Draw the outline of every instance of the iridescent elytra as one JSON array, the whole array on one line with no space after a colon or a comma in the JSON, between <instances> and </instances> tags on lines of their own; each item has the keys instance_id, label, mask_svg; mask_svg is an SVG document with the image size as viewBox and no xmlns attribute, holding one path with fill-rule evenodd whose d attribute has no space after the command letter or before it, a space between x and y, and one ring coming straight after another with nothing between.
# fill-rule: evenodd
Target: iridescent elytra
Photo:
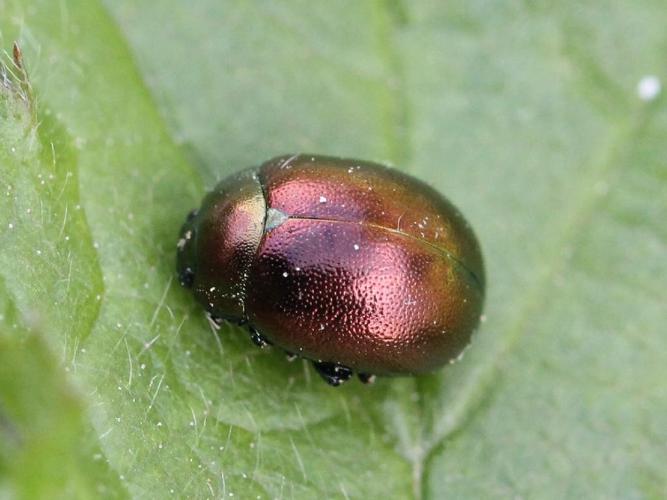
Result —
<instances>
[{"instance_id":1,"label":"iridescent elytra","mask_svg":"<svg viewBox=\"0 0 667 500\"><path fill-rule=\"evenodd\" d=\"M469 343L482 313L485 289L485 274L480 246L469 224L457 209L434 188L400 171L372 162L306 154L280 156L225 178L205 197L200 208L191 212L182 228L177 246L177 268L180 284L189 288L215 322L227 320L248 326L252 339L260 346L272 344L290 354L311 360L319 374L332 385L339 385L356 372L365 383L377 375L405 375L429 372L457 358Z\"/></svg>"}]
</instances>

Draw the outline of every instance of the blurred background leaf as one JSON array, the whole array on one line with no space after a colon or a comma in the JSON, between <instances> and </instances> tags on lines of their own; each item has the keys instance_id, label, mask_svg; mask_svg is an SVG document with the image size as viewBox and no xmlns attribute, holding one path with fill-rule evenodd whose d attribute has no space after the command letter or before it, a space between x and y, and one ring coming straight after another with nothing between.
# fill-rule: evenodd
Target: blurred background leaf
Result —
<instances>
[{"instance_id":1,"label":"blurred background leaf","mask_svg":"<svg viewBox=\"0 0 667 500\"><path fill-rule=\"evenodd\" d=\"M658 83L667 79L667 6L656 0L601 2L370 1L318 2L184 2L0 0L0 31L4 49L17 39L23 47L36 101L32 107L21 97L16 66L0 89L0 496L313 498L572 497L663 498L667 493L667 346L664 278L667 274L667 105ZM287 364L279 353L256 350L238 328L225 326L217 339L190 297L173 282L175 236L186 213L217 180L242 167L294 150L381 160L428 181L457 203L476 229L486 255L489 286L485 320L463 362L426 378L382 380L370 388L351 383L337 390L325 386L304 363Z\"/></svg>"}]
</instances>

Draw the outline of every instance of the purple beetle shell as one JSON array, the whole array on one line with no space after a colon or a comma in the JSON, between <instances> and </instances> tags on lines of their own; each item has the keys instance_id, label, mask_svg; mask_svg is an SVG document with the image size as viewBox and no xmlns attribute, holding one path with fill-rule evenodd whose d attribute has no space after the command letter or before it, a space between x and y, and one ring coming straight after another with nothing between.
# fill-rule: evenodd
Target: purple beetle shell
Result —
<instances>
[{"instance_id":1,"label":"purple beetle shell","mask_svg":"<svg viewBox=\"0 0 667 500\"><path fill-rule=\"evenodd\" d=\"M247 322L272 344L312 360L333 363L361 372L383 375L413 374L430 371L456 358L467 345L480 319L484 298L485 277L480 249L472 230L458 210L433 188L399 171L370 162L309 155L279 157L224 179L204 200L201 208L183 226L179 242L177 268L183 284L191 287L195 297L213 316Z\"/></svg>"}]
</instances>

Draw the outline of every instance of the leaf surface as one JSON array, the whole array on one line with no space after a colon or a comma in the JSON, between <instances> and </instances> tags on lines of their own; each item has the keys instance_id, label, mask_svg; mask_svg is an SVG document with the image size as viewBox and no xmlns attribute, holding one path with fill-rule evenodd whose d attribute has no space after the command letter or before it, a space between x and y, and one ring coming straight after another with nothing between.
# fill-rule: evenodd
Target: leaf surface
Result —
<instances>
[{"instance_id":1,"label":"leaf surface","mask_svg":"<svg viewBox=\"0 0 667 500\"><path fill-rule=\"evenodd\" d=\"M68 466L70 482L44 475L38 491L73 491L85 497L99 484L115 495L267 498L352 497L356 498L529 497L662 497L667 491L664 463L667 458L666 321L667 229L666 100L639 98L636 84L651 73L664 80L667 10L660 2L615 1L614 5L517 2L212 2L105 2L7 1L0 25L5 47L20 39L36 100L33 111L12 89L3 88L0 131L0 296L7 311L0 320L1 360L20 359L0 381L0 436L18 427L32 436L30 413L44 405L56 421L74 415L57 447L61 451L80 442L84 452ZM254 349L240 328L224 326L218 338L173 276L176 233L186 213L220 177L272 156L297 150L385 161L430 182L462 209L479 235L486 258L489 285L485 320L463 362L427 377L382 380L369 389L353 382L337 390L326 387L303 362L287 364L279 353ZM22 492L21 475L4 460L12 445L0 440L0 488ZM33 385L31 365L53 384L53 402L24 390L20 402L10 396ZM49 462L53 452L45 444L29 467Z\"/></svg>"}]
</instances>

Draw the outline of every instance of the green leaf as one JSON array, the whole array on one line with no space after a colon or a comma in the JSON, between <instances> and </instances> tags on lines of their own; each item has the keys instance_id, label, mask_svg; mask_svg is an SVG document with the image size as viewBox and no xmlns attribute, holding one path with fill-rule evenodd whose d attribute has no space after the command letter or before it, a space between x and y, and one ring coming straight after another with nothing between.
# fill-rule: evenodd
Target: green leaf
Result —
<instances>
[{"instance_id":1,"label":"green leaf","mask_svg":"<svg viewBox=\"0 0 667 500\"><path fill-rule=\"evenodd\" d=\"M64 379L63 371L39 333L23 324L3 286L0 290L1 317L0 350L0 440L0 493L1 497L48 498L96 497L121 498L127 495L116 474L111 471L99 447L98 439L90 423L85 417L77 397Z\"/></svg>"},{"instance_id":2,"label":"green leaf","mask_svg":"<svg viewBox=\"0 0 667 500\"><path fill-rule=\"evenodd\" d=\"M2 47L20 41L33 92L16 65L0 90L0 496L168 496L264 498L620 497L661 498L667 495L667 388L667 315L664 279L667 274L667 100L637 93L638 82L650 75L667 82L665 60L667 8L659 1L620 0L612 4L571 2L385 1L305 2L179 2L10 0L0 4ZM427 377L381 380L371 388L352 383L335 390L323 385L302 362L287 364L278 353L255 350L240 329L226 325L216 337L189 296L174 283L174 242L184 216L216 180L244 166L295 150L387 161L435 185L462 209L479 235L486 258L489 285L485 320L463 362Z\"/></svg>"}]
</instances>

